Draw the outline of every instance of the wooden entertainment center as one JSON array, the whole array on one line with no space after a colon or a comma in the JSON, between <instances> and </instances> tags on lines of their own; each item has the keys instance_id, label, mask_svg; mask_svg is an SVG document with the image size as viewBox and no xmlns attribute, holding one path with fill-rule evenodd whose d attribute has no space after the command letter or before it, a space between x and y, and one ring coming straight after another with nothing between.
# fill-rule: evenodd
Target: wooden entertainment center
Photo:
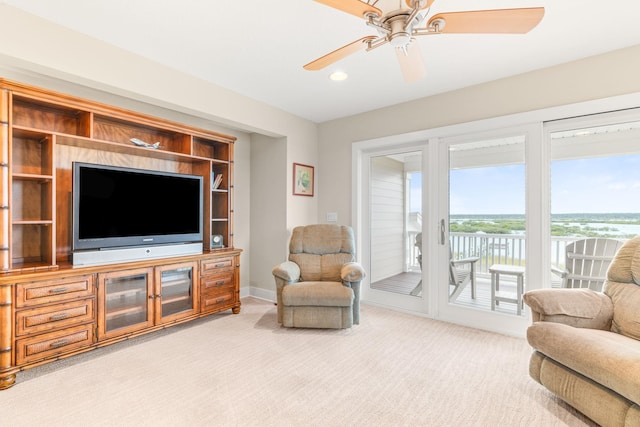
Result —
<instances>
[{"instance_id":1,"label":"wooden entertainment center","mask_svg":"<svg viewBox=\"0 0 640 427\"><path fill-rule=\"evenodd\" d=\"M225 310L240 311L239 284L240 250L233 247L233 137L18 83L0 79L0 390L14 386L17 372L135 336ZM72 165L74 161L203 176L204 185L203 204L203 253L199 254L92 266L73 267L70 261L72 247ZM132 137L150 144L159 143L158 149L132 144ZM219 176L223 179L215 185L211 178ZM141 214L162 215L161 211Z\"/></svg>"}]
</instances>

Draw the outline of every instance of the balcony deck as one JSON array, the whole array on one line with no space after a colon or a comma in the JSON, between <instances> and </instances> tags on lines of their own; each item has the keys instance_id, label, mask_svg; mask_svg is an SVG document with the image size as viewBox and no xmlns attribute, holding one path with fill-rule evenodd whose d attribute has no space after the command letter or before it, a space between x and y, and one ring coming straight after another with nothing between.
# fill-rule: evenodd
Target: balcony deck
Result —
<instances>
[{"instance_id":1,"label":"balcony deck","mask_svg":"<svg viewBox=\"0 0 640 427\"><path fill-rule=\"evenodd\" d=\"M516 266L526 266L525 241L526 236L522 234L505 235L501 234L471 233L450 233L450 248L453 259L473 257L478 258L475 263L476 279L476 300L471 298L470 286L467 286L453 303L467 307L485 310L491 310L491 277L489 271L490 266L497 264L504 264ZM370 288L379 290L407 295L420 296L420 266L418 262L418 256L421 250L415 245L417 232L411 231L406 240L405 252L407 256L404 267L408 272L398 274L372 283ZM568 243L578 240L578 237L555 237L551 238L551 262L553 267L560 270L564 269L566 247ZM516 283L513 277L506 275L500 278L500 290L515 293ZM516 303L501 302L496 308L495 312L517 315ZM551 287L560 287L560 277L553 274Z\"/></svg>"},{"instance_id":2,"label":"balcony deck","mask_svg":"<svg viewBox=\"0 0 640 427\"><path fill-rule=\"evenodd\" d=\"M491 283L490 276L483 274L479 274L476 278L476 299L471 299L471 290L470 286L465 287L454 303L467 307L484 310L491 310ZM416 286L420 279L420 272L408 272L396 275L389 278L378 281L371 284L372 289L408 295L420 296L420 293L416 291ZM496 312L514 315L516 315L516 304L512 303L502 302L496 307ZM508 277L500 278L500 284L501 290L515 292L516 286L515 280Z\"/></svg>"}]
</instances>

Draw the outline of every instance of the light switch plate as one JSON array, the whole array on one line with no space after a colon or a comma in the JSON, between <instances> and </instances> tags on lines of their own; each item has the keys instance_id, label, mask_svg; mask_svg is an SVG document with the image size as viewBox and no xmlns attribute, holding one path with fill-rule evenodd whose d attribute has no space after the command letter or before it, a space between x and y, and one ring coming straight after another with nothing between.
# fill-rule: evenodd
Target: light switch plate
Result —
<instances>
[{"instance_id":1,"label":"light switch plate","mask_svg":"<svg viewBox=\"0 0 640 427\"><path fill-rule=\"evenodd\" d=\"M328 212L326 216L326 218L327 222L332 223L336 223L338 220L338 216L337 212Z\"/></svg>"}]
</instances>

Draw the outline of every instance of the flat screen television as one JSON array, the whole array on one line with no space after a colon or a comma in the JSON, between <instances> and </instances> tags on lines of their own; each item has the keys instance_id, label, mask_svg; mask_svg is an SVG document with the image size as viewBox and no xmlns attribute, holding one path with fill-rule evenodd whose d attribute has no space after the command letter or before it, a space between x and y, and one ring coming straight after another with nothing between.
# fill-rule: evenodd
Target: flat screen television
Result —
<instances>
[{"instance_id":1,"label":"flat screen television","mask_svg":"<svg viewBox=\"0 0 640 427\"><path fill-rule=\"evenodd\" d=\"M149 170L74 162L73 169L72 200L73 200L72 217L73 251L98 250L155 245L177 244L203 241L203 178L200 176Z\"/></svg>"}]
</instances>

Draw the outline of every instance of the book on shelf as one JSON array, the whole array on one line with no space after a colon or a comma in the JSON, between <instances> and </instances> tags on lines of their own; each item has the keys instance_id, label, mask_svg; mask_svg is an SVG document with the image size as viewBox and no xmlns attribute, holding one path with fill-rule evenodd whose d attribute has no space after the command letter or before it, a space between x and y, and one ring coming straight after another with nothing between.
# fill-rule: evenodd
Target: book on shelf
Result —
<instances>
[{"instance_id":1,"label":"book on shelf","mask_svg":"<svg viewBox=\"0 0 640 427\"><path fill-rule=\"evenodd\" d=\"M212 189L218 189L222 181L223 176L222 174L218 174L214 176L216 177L215 178L212 182Z\"/></svg>"}]
</instances>

